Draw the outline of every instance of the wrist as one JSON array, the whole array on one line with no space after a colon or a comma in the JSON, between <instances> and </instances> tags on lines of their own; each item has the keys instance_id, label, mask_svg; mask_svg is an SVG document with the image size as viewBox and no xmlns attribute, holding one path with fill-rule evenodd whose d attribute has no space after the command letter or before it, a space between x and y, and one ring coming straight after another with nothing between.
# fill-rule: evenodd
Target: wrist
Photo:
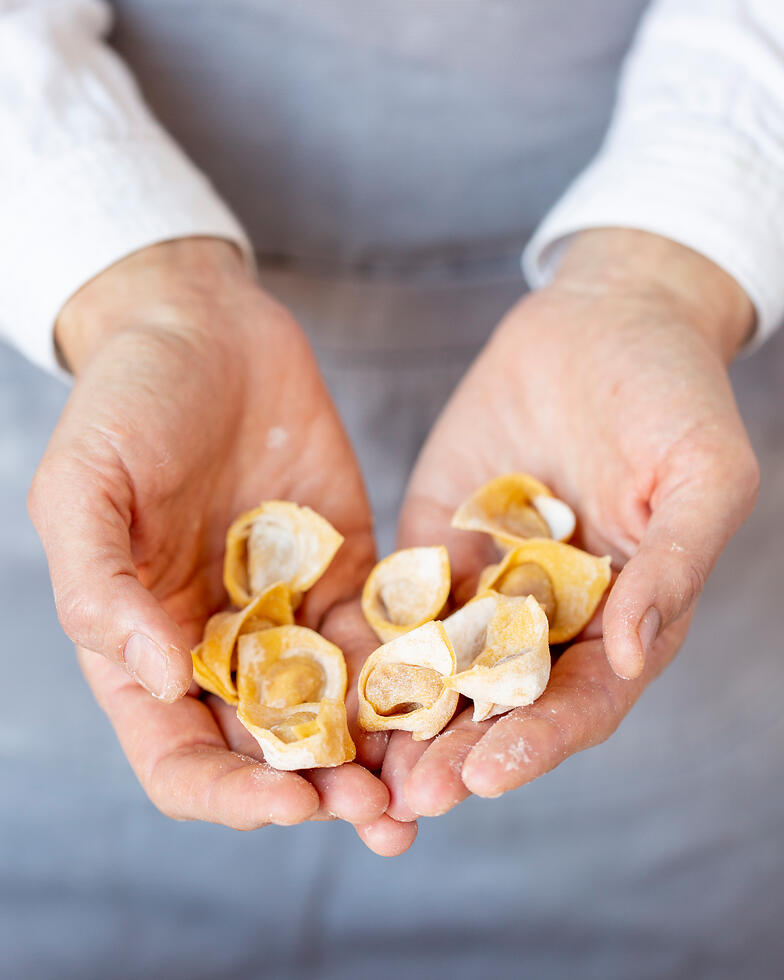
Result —
<instances>
[{"instance_id":1,"label":"wrist","mask_svg":"<svg viewBox=\"0 0 784 980\"><path fill-rule=\"evenodd\" d=\"M77 375L90 358L114 336L139 327L175 330L184 325L204 322L204 307L228 286L232 291L251 282L251 277L238 249L227 241L215 238L185 238L153 245L131 254L100 273L77 291L62 308L55 323L55 342L68 368Z\"/></svg>"},{"instance_id":2,"label":"wrist","mask_svg":"<svg viewBox=\"0 0 784 980\"><path fill-rule=\"evenodd\" d=\"M568 246L553 282L554 289L604 294L629 295L637 297L667 298L681 314L684 320L696 328L725 362L729 363L753 330L755 315L754 307L745 292L731 276L709 259L687 247L656 234L630 229L608 228L590 230L576 234Z\"/></svg>"}]
</instances>

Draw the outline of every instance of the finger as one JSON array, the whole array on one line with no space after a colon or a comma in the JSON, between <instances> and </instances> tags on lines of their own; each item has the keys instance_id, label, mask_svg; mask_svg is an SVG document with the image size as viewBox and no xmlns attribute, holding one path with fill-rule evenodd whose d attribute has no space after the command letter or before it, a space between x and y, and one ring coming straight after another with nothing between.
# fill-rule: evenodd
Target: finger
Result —
<instances>
[{"instance_id":1,"label":"finger","mask_svg":"<svg viewBox=\"0 0 784 980\"><path fill-rule=\"evenodd\" d=\"M618 572L612 569L609 591L605 592L591 619L576 639L578 640L601 639L603 636L603 622L606 605L609 595L618 577Z\"/></svg>"},{"instance_id":2,"label":"finger","mask_svg":"<svg viewBox=\"0 0 784 980\"><path fill-rule=\"evenodd\" d=\"M405 822L415 820L418 814L409 805L405 797L404 788L407 780L414 767L430 745L430 741L414 741L409 732L395 731L391 735L381 771L381 778L389 790L390 801L387 811L388 815L396 820Z\"/></svg>"},{"instance_id":3,"label":"finger","mask_svg":"<svg viewBox=\"0 0 784 980\"><path fill-rule=\"evenodd\" d=\"M410 821L421 815L433 816L445 812L469 795L460 778L460 769L466 750L480 737L483 729L473 726L468 712L460 715L433 742L416 742L406 733L393 733L384 761L382 776L390 791L389 815L401 821ZM442 496L437 497L419 492L421 460L409 484L398 524L397 548L444 544L449 552L452 600L460 606L474 595L478 578L483 568L498 558L489 535L468 533L452 528L451 522L457 503L471 491L471 486L458 487L452 481L441 488ZM466 484L474 478L467 475L474 469L469 466L463 477Z\"/></svg>"},{"instance_id":4,"label":"finger","mask_svg":"<svg viewBox=\"0 0 784 980\"><path fill-rule=\"evenodd\" d=\"M613 733L646 686L673 657L686 633L689 616L659 637L643 674L634 680L621 679L610 669L601 640L584 641L568 649L554 666L549 684L544 694L530 706L515 709L497 720L468 754L462 768L462 779L468 790L482 797L494 797L529 782L554 768L569 756L602 742Z\"/></svg>"},{"instance_id":5,"label":"finger","mask_svg":"<svg viewBox=\"0 0 784 980\"><path fill-rule=\"evenodd\" d=\"M425 816L438 816L448 811L470 795L471 791L462 780L462 771L464 762L474 747L492 726L493 722L473 723L472 718L472 709L467 709L452 722L432 743L412 771L404 787L405 799L415 813Z\"/></svg>"},{"instance_id":6,"label":"finger","mask_svg":"<svg viewBox=\"0 0 784 980\"><path fill-rule=\"evenodd\" d=\"M184 695L192 679L192 664L189 647L180 629L139 581L131 556L130 533L131 491L105 482L113 464L85 464L76 452L49 454L39 469L29 495L29 512L47 553L58 617L66 633L78 646L101 654L117 663L124 663L128 673L157 697L168 702ZM128 497L118 504L117 498L124 493Z\"/></svg>"},{"instance_id":7,"label":"finger","mask_svg":"<svg viewBox=\"0 0 784 980\"><path fill-rule=\"evenodd\" d=\"M339 767L308 770L306 777L316 789L321 801L321 807L327 814L354 824L366 824L377 820L385 814L389 800L389 792L383 782L374 776L363 767L355 763L348 763Z\"/></svg>"},{"instance_id":8,"label":"finger","mask_svg":"<svg viewBox=\"0 0 784 980\"><path fill-rule=\"evenodd\" d=\"M328 614L321 625L322 634L342 650L346 661L348 678L346 697L346 705L349 730L357 750L357 762L372 770L380 770L387 745L389 735L385 732L367 732L359 726L357 719L358 707L357 678L366 659L380 644L364 618L358 599L335 606Z\"/></svg>"},{"instance_id":9,"label":"finger","mask_svg":"<svg viewBox=\"0 0 784 980\"><path fill-rule=\"evenodd\" d=\"M385 813L389 800L389 791L381 780L356 763L348 763L334 768L303 770L301 774L311 783L319 794L320 803L319 812L311 819L325 819L338 818L354 824L371 822ZM217 697L209 696L206 700L217 722L223 737L231 750L243 756L264 760L263 752L258 742L238 720L235 706L227 704Z\"/></svg>"},{"instance_id":10,"label":"finger","mask_svg":"<svg viewBox=\"0 0 784 980\"><path fill-rule=\"evenodd\" d=\"M370 850L381 856L388 857L397 856L405 852L413 843L416 838L418 830L416 822L397 822L386 814L377 820L367 824L355 827L357 834Z\"/></svg>"},{"instance_id":11,"label":"finger","mask_svg":"<svg viewBox=\"0 0 784 980\"><path fill-rule=\"evenodd\" d=\"M609 661L618 676L635 679L642 672L646 656L660 632L690 609L698 596L721 550L751 510L758 485L758 472L750 449L741 445L737 450L720 456L714 454L704 464L691 457L681 464L687 472L672 471L654 496L651 517L638 551L623 568L606 604L603 621L603 634Z\"/></svg>"},{"instance_id":12,"label":"finger","mask_svg":"<svg viewBox=\"0 0 784 980\"><path fill-rule=\"evenodd\" d=\"M188 696L173 704L161 703L135 684L115 665L89 651L79 650L83 670L99 703L110 719L126 755L149 798L163 813L175 819L209 821L242 830L255 829L269 823L287 825L299 823L311 817L319 808L319 796L314 787L298 774L281 772L252 757L230 751L208 706Z\"/></svg>"}]
</instances>

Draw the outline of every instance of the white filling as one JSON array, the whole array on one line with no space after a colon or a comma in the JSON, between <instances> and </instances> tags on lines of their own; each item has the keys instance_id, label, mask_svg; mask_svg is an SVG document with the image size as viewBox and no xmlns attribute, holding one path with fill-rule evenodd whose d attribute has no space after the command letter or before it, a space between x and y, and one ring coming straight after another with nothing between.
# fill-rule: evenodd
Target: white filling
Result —
<instances>
[{"instance_id":1,"label":"white filling","mask_svg":"<svg viewBox=\"0 0 784 980\"><path fill-rule=\"evenodd\" d=\"M576 517L571 508L564 502L555 497L544 495L538 495L532 501L535 508L548 525L553 539L560 541L568 540L574 532L576 525Z\"/></svg>"},{"instance_id":2,"label":"white filling","mask_svg":"<svg viewBox=\"0 0 784 980\"><path fill-rule=\"evenodd\" d=\"M290 582L299 570L300 558L296 537L290 524L270 515L262 515L254 521L247 543L249 581L251 592L256 595L278 581Z\"/></svg>"}]
</instances>

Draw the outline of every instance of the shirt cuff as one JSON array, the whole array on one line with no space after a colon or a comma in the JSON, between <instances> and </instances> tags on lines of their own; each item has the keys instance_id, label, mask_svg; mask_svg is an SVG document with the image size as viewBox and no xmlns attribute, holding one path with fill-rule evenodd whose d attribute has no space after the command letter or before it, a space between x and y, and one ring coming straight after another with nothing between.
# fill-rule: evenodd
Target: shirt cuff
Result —
<instances>
[{"instance_id":1,"label":"shirt cuff","mask_svg":"<svg viewBox=\"0 0 784 980\"><path fill-rule=\"evenodd\" d=\"M571 236L579 231L603 227L617 227L649 231L680 243L712 260L736 280L752 301L757 314L755 331L743 350L754 350L784 321L784 226L780 220L784 209L784 180L772 163L739 142L731 131L704 133L669 133L667 140L636 148L608 148L578 179L545 218L523 253L523 271L533 289L552 280Z\"/></svg>"},{"instance_id":2,"label":"shirt cuff","mask_svg":"<svg viewBox=\"0 0 784 980\"><path fill-rule=\"evenodd\" d=\"M0 298L0 322L22 353L45 370L64 376L57 359L53 336L53 325L65 302L85 283L127 255L158 242L192 236L217 237L237 244L250 268L254 266L253 249L242 227L205 178L174 143L163 137L145 135L84 146L42 163L4 207L3 234L0 238L0 266L5 272Z\"/></svg>"}]
</instances>

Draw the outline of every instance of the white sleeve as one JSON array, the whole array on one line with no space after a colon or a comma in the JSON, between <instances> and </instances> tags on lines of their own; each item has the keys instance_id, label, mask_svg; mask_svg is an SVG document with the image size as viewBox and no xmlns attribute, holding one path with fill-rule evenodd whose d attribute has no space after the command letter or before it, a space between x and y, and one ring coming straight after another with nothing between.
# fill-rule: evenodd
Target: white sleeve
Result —
<instances>
[{"instance_id":1,"label":"white sleeve","mask_svg":"<svg viewBox=\"0 0 784 980\"><path fill-rule=\"evenodd\" d=\"M103 41L112 18L107 4L96 0L0 0L0 333L37 364L49 370L58 370L51 329L62 304L85 282L126 255L155 242L192 235L215 236L236 242L252 263L252 250L239 224L206 180L152 117L126 67Z\"/></svg>"},{"instance_id":2,"label":"white sleeve","mask_svg":"<svg viewBox=\"0 0 784 980\"><path fill-rule=\"evenodd\" d=\"M757 312L757 329L750 346L757 346L784 321L784 2L780 0L656 0L648 11L623 69L614 117L600 153L546 217L524 252L523 267L530 285L541 286L551 279L569 236L583 229L612 226L647 230L679 242L708 257L734 277L751 299Z\"/></svg>"}]
</instances>

